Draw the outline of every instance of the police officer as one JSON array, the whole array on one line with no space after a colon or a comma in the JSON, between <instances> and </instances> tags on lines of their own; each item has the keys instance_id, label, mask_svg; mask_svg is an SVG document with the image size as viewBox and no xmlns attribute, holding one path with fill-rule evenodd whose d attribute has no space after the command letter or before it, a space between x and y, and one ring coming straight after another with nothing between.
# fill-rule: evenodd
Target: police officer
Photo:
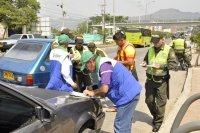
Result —
<instances>
[{"instance_id":1,"label":"police officer","mask_svg":"<svg viewBox=\"0 0 200 133\"><path fill-rule=\"evenodd\" d=\"M61 33L62 34L68 35L71 40L74 40L74 37L70 29L66 28L67 29L63 29Z\"/></svg>"},{"instance_id":2,"label":"police officer","mask_svg":"<svg viewBox=\"0 0 200 133\"><path fill-rule=\"evenodd\" d=\"M153 126L154 124L152 131L154 132L158 132L163 121L165 112L165 108L167 101L167 96L169 99L169 87L168 89L169 81L169 72L167 72L171 69L177 69L178 66L174 51L172 48L167 45L164 44L164 37L161 32L152 37L151 42L155 45L151 47L150 47L146 55L142 64L143 67L147 67L146 74L147 77L145 85L146 92L145 95L146 96L145 101L153 117Z\"/></svg>"},{"instance_id":3,"label":"police officer","mask_svg":"<svg viewBox=\"0 0 200 133\"><path fill-rule=\"evenodd\" d=\"M107 57L107 55L104 50L101 49L96 47L95 43L94 42L90 42L87 47L88 47L88 48L92 53L102 57Z\"/></svg>"},{"instance_id":4,"label":"police officer","mask_svg":"<svg viewBox=\"0 0 200 133\"><path fill-rule=\"evenodd\" d=\"M74 37L71 31L71 29L70 31L67 27L65 30L64 28L61 32L61 35L63 35L63 34L68 36L71 40L74 40ZM51 49L57 48L59 45L57 38L53 43Z\"/></svg>"},{"instance_id":5,"label":"police officer","mask_svg":"<svg viewBox=\"0 0 200 133\"><path fill-rule=\"evenodd\" d=\"M179 56L183 57L184 61L187 63L188 67L188 68L192 67L191 63L186 53L186 51L187 45L183 35L181 35L179 36L172 41L172 49L173 47L177 58L177 61Z\"/></svg>"},{"instance_id":6,"label":"police officer","mask_svg":"<svg viewBox=\"0 0 200 133\"><path fill-rule=\"evenodd\" d=\"M92 83L93 85L91 78L90 73L89 71L85 69L83 71L79 70L81 69L81 60L80 62L81 57L84 52L89 51L87 47L88 46L83 46L84 41L82 36L76 36L75 38L75 42L76 46L71 48L70 50L70 54L74 55L74 60L72 61L73 65L73 78L74 80L77 84L78 85L77 90L79 92L83 92L83 91L87 86L88 88L88 89L92 90ZM82 82L85 85L83 89L82 87Z\"/></svg>"}]
</instances>

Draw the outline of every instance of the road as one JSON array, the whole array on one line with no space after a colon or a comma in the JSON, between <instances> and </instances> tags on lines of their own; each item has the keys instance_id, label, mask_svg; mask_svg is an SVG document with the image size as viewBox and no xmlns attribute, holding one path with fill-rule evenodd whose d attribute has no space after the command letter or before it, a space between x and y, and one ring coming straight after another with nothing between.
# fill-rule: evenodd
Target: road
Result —
<instances>
[{"instance_id":1,"label":"road","mask_svg":"<svg viewBox=\"0 0 200 133\"><path fill-rule=\"evenodd\" d=\"M136 48L136 60L135 58L137 73L139 78L139 82L143 87L141 94L140 100L136 108L135 114L134 115L134 119L132 125L132 133L150 133L152 129L152 117L145 103L145 90L144 86L146 79L145 69L138 65L141 64L146 53L149 47L145 47L147 48ZM180 71L176 72L172 70L170 73L171 77L170 82L170 98L167 102L166 110L166 114L165 117L167 117L167 115L172 107L179 97L183 88L184 83L186 76L186 71ZM114 133L113 128L114 120L116 113L114 112L106 112L106 116L102 129L101 133ZM108 47L107 46L106 51L109 57L111 58L115 57L116 53L116 46L111 46L113 47ZM108 107L112 106L112 104L109 99L105 98L107 99L102 99L102 101L104 112ZM167 39L166 43L170 42Z\"/></svg>"},{"instance_id":2,"label":"road","mask_svg":"<svg viewBox=\"0 0 200 133\"><path fill-rule=\"evenodd\" d=\"M136 108L135 114L134 115L134 119L132 125L132 133L150 133L152 129L152 117L145 103L145 90L144 86L146 78L145 73L145 69L138 65L142 62L145 55L149 47L144 47L146 48L136 48L136 60L135 58L136 63L136 67L139 79L139 82L143 87L141 94L140 100ZM166 110L166 117L172 107L179 97L183 88L183 86L186 76L186 72L184 71L180 71L176 72L174 71L170 71L171 78L170 81L170 98L167 103ZM102 129L101 133L114 133L113 128L114 121L116 113L114 112L106 112L106 116ZM106 47L106 52L110 58L112 58L116 56L116 49L117 49L116 45L113 45L109 47ZM112 104L109 99L106 98L101 100L103 105L103 110L106 111L106 109L112 106ZM5 53L0 52L0 56ZM170 41L166 41L167 44Z\"/></svg>"}]
</instances>

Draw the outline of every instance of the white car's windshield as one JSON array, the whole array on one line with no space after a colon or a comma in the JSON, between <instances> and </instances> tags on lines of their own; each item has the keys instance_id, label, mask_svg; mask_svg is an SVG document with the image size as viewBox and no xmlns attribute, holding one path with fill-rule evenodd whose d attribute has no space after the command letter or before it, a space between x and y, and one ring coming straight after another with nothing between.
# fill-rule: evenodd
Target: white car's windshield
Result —
<instances>
[{"instance_id":1,"label":"white car's windshield","mask_svg":"<svg viewBox=\"0 0 200 133\"><path fill-rule=\"evenodd\" d=\"M12 36L8 37L8 39L16 39L16 40L20 39L21 35L10 35Z\"/></svg>"}]
</instances>

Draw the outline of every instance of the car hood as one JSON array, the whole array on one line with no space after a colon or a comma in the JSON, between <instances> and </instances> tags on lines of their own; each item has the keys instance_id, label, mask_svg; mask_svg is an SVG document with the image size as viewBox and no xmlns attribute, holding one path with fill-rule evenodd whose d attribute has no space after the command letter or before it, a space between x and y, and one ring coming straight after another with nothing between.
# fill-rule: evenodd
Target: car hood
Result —
<instances>
[{"instance_id":1,"label":"car hood","mask_svg":"<svg viewBox=\"0 0 200 133\"><path fill-rule=\"evenodd\" d=\"M4 42L11 43L12 42L14 43L19 40L13 39L8 39L6 40L0 40L0 42Z\"/></svg>"},{"instance_id":2,"label":"car hood","mask_svg":"<svg viewBox=\"0 0 200 133\"><path fill-rule=\"evenodd\" d=\"M5 58L4 56L0 58L0 69L13 72L27 73L33 64L35 62L25 61L19 60L21 61L19 61L15 59Z\"/></svg>"},{"instance_id":3,"label":"car hood","mask_svg":"<svg viewBox=\"0 0 200 133\"><path fill-rule=\"evenodd\" d=\"M55 108L55 107L63 104L68 103L74 102L82 99L87 99L83 97L75 97L70 95L70 93L66 92L53 90L49 90L38 88L30 88L24 87L20 87L18 88L17 89L24 93L26 93L26 97L28 95L29 97L37 100L38 101L43 103L43 104L51 106Z\"/></svg>"}]
</instances>

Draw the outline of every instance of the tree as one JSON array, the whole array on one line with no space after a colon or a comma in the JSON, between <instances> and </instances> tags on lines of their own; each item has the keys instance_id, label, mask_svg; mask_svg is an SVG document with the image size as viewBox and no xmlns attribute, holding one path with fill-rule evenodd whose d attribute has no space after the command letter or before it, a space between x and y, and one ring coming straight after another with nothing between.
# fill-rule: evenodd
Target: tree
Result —
<instances>
[{"instance_id":1,"label":"tree","mask_svg":"<svg viewBox=\"0 0 200 133\"><path fill-rule=\"evenodd\" d=\"M87 21L85 21L81 23L79 25L78 23L77 30L79 34L83 34L86 33L87 29Z\"/></svg>"},{"instance_id":2,"label":"tree","mask_svg":"<svg viewBox=\"0 0 200 133\"><path fill-rule=\"evenodd\" d=\"M193 36L190 37L191 42L198 44L196 45L198 49L199 47L200 49L200 30L196 30Z\"/></svg>"},{"instance_id":3,"label":"tree","mask_svg":"<svg viewBox=\"0 0 200 133\"><path fill-rule=\"evenodd\" d=\"M93 23L91 24L101 24L102 20L102 16L93 16L88 19ZM124 17L125 16L115 16L115 22L118 23L127 23L127 22L129 18L128 16ZM106 24L111 23L113 23L113 16L112 16L109 14L105 14L105 22Z\"/></svg>"},{"instance_id":4,"label":"tree","mask_svg":"<svg viewBox=\"0 0 200 133\"><path fill-rule=\"evenodd\" d=\"M40 8L40 3L35 0L0 0L0 22L6 24L8 27L13 29L21 27L24 25L29 25L30 27L31 22L36 22L38 21L37 12L38 12Z\"/></svg>"},{"instance_id":5,"label":"tree","mask_svg":"<svg viewBox=\"0 0 200 133\"><path fill-rule=\"evenodd\" d=\"M79 24L78 23L77 29L78 33L81 33L82 34L87 32L88 30L88 32L92 30L92 25L101 25L102 23L102 16L93 16L89 18L89 20L83 22ZM121 16L115 16L116 23L126 23L129 17L125 16L127 17ZM105 14L105 23L108 24L113 23L113 16L112 16L109 14ZM98 31L98 35L99 34L103 35L102 28L103 27L96 27ZM105 29L105 33L106 35L109 34L109 30L107 29Z\"/></svg>"}]
</instances>

